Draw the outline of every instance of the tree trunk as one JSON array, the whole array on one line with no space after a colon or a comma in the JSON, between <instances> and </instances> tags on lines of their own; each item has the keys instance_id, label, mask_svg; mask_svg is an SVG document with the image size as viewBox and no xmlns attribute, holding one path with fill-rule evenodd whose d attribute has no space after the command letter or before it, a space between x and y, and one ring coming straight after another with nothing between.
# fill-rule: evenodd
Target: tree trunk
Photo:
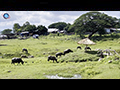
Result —
<instances>
[{"instance_id":1,"label":"tree trunk","mask_svg":"<svg viewBox=\"0 0 120 90\"><path fill-rule=\"evenodd\" d=\"M96 30L94 31L90 34L89 34L88 38L90 39L91 36L99 30Z\"/></svg>"}]
</instances>

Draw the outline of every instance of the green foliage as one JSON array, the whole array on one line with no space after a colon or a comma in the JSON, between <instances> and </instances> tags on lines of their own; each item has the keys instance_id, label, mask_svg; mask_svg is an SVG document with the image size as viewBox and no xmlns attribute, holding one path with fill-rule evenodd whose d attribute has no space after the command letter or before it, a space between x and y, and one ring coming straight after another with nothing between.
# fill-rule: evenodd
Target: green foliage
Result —
<instances>
[{"instance_id":1,"label":"green foliage","mask_svg":"<svg viewBox=\"0 0 120 90\"><path fill-rule=\"evenodd\" d=\"M51 24L48 26L48 28L56 28L60 30L63 30L66 27L67 30L67 27L69 27L69 25L67 26L67 24L65 22L57 22L57 23L53 23L53 24ZM67 26L67 27L66 26Z\"/></svg>"},{"instance_id":2,"label":"green foliage","mask_svg":"<svg viewBox=\"0 0 120 90\"><path fill-rule=\"evenodd\" d=\"M68 30L71 25L69 22L66 27L63 28L63 30L69 31Z\"/></svg>"},{"instance_id":3,"label":"green foliage","mask_svg":"<svg viewBox=\"0 0 120 90\"><path fill-rule=\"evenodd\" d=\"M73 51L75 52L67 54L63 57L62 57L58 60L61 62L80 62L93 61L98 61L99 57L97 57L97 52L95 53L91 53L91 55L89 51L89 53L85 53L87 52L76 50L78 51Z\"/></svg>"},{"instance_id":4,"label":"green foliage","mask_svg":"<svg viewBox=\"0 0 120 90\"><path fill-rule=\"evenodd\" d=\"M30 31L28 32L32 33L36 30L36 26L34 25L28 25L22 30L25 31Z\"/></svg>"},{"instance_id":5,"label":"green foliage","mask_svg":"<svg viewBox=\"0 0 120 90\"><path fill-rule=\"evenodd\" d=\"M21 31L17 29L20 29L21 25L20 27L19 23L15 23L13 26L13 32L16 33L19 31Z\"/></svg>"},{"instance_id":6,"label":"green foliage","mask_svg":"<svg viewBox=\"0 0 120 90\"><path fill-rule=\"evenodd\" d=\"M89 12L80 16L80 17L75 20L73 25L67 30L69 31L73 31L80 35L84 34L86 32L90 32L92 33L88 36L90 37L95 33L98 31L100 35L105 33L104 29L105 27L108 28L112 27L112 28L116 27L117 24L118 26L118 19L107 15L107 14L102 13L95 11L93 12Z\"/></svg>"},{"instance_id":7,"label":"green foliage","mask_svg":"<svg viewBox=\"0 0 120 90\"><path fill-rule=\"evenodd\" d=\"M11 34L12 30L13 29L3 29L5 30L1 31L1 34Z\"/></svg>"},{"instance_id":8,"label":"green foliage","mask_svg":"<svg viewBox=\"0 0 120 90\"><path fill-rule=\"evenodd\" d=\"M112 62L110 63L115 64L120 64L120 56L116 55L114 55L112 56L106 57L101 60L100 62L105 63L111 64L109 63L110 59Z\"/></svg>"},{"instance_id":9,"label":"green foliage","mask_svg":"<svg viewBox=\"0 0 120 90\"><path fill-rule=\"evenodd\" d=\"M42 35L47 34L47 28L46 27L42 25L38 25L37 28L35 25L31 25L27 20L23 25L24 26L21 26L17 23L14 24L13 28L13 32L19 34L21 33L19 32L29 31L31 33L39 33L37 34Z\"/></svg>"},{"instance_id":10,"label":"green foliage","mask_svg":"<svg viewBox=\"0 0 120 90\"><path fill-rule=\"evenodd\" d=\"M42 25L38 25L37 30L37 31L40 36L42 33L42 35L46 34L48 30L47 29L46 27Z\"/></svg>"}]
</instances>

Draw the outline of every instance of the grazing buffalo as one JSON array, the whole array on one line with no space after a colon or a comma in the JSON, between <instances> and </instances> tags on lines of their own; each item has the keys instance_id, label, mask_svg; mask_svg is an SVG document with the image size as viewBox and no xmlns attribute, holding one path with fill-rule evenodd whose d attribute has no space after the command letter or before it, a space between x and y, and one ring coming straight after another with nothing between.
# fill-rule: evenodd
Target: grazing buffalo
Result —
<instances>
[{"instance_id":1,"label":"grazing buffalo","mask_svg":"<svg viewBox=\"0 0 120 90\"><path fill-rule=\"evenodd\" d=\"M29 58L25 55L21 55L21 58Z\"/></svg>"},{"instance_id":2,"label":"grazing buffalo","mask_svg":"<svg viewBox=\"0 0 120 90\"><path fill-rule=\"evenodd\" d=\"M59 53L56 53L56 57L63 55L65 55L61 52L57 52Z\"/></svg>"},{"instance_id":3,"label":"grazing buffalo","mask_svg":"<svg viewBox=\"0 0 120 90\"><path fill-rule=\"evenodd\" d=\"M86 46L85 48L85 52L88 48L89 49L91 50L91 48Z\"/></svg>"},{"instance_id":4,"label":"grazing buffalo","mask_svg":"<svg viewBox=\"0 0 120 90\"><path fill-rule=\"evenodd\" d=\"M79 46L77 46L77 50L79 47L79 49L83 49Z\"/></svg>"},{"instance_id":5,"label":"grazing buffalo","mask_svg":"<svg viewBox=\"0 0 120 90\"><path fill-rule=\"evenodd\" d=\"M16 63L20 64L20 61L23 65L24 64L24 60L23 62L21 58L12 58L12 60L11 64L15 64Z\"/></svg>"},{"instance_id":6,"label":"grazing buffalo","mask_svg":"<svg viewBox=\"0 0 120 90\"><path fill-rule=\"evenodd\" d=\"M64 50L64 55L68 53L73 52L71 49L68 49Z\"/></svg>"},{"instance_id":7,"label":"grazing buffalo","mask_svg":"<svg viewBox=\"0 0 120 90\"><path fill-rule=\"evenodd\" d=\"M55 56L50 56L49 54L48 58L48 62L49 60L53 60L53 64L54 63L54 59L58 64L57 60Z\"/></svg>"},{"instance_id":8,"label":"grazing buffalo","mask_svg":"<svg viewBox=\"0 0 120 90\"><path fill-rule=\"evenodd\" d=\"M22 52L26 51L24 52L28 53L28 50L24 48L23 47Z\"/></svg>"}]
</instances>

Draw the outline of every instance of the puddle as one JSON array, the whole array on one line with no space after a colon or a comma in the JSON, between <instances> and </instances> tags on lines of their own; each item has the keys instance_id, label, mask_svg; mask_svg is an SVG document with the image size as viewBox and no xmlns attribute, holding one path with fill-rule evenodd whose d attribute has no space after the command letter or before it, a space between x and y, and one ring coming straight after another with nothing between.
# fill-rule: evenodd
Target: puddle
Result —
<instances>
[{"instance_id":1,"label":"puddle","mask_svg":"<svg viewBox=\"0 0 120 90\"><path fill-rule=\"evenodd\" d=\"M81 75L77 74L76 73L73 77L67 78L69 77L61 77L56 74L57 75L44 75L49 79L78 79L82 78Z\"/></svg>"}]
</instances>

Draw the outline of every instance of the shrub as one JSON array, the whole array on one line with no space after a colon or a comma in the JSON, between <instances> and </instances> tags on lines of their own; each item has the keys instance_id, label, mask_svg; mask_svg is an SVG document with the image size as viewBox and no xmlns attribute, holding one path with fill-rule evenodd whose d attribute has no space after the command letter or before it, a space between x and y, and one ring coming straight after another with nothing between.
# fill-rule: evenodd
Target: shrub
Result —
<instances>
[{"instance_id":1,"label":"shrub","mask_svg":"<svg viewBox=\"0 0 120 90\"><path fill-rule=\"evenodd\" d=\"M85 53L84 52L78 53L80 52L72 52L74 53L65 54L67 55L63 56L58 60L61 62L65 62L63 61L70 62L81 62L92 61L96 61L100 58L98 57L97 56L97 55Z\"/></svg>"},{"instance_id":2,"label":"shrub","mask_svg":"<svg viewBox=\"0 0 120 90\"><path fill-rule=\"evenodd\" d=\"M89 70L86 70L86 73L89 75L94 75L102 73L100 71L96 71L91 69L87 69Z\"/></svg>"},{"instance_id":3,"label":"shrub","mask_svg":"<svg viewBox=\"0 0 120 90\"><path fill-rule=\"evenodd\" d=\"M16 53L6 53L1 56L4 58L10 58L17 57L21 57L21 55L23 55L28 56L32 54L28 53L14 52Z\"/></svg>"}]
</instances>

